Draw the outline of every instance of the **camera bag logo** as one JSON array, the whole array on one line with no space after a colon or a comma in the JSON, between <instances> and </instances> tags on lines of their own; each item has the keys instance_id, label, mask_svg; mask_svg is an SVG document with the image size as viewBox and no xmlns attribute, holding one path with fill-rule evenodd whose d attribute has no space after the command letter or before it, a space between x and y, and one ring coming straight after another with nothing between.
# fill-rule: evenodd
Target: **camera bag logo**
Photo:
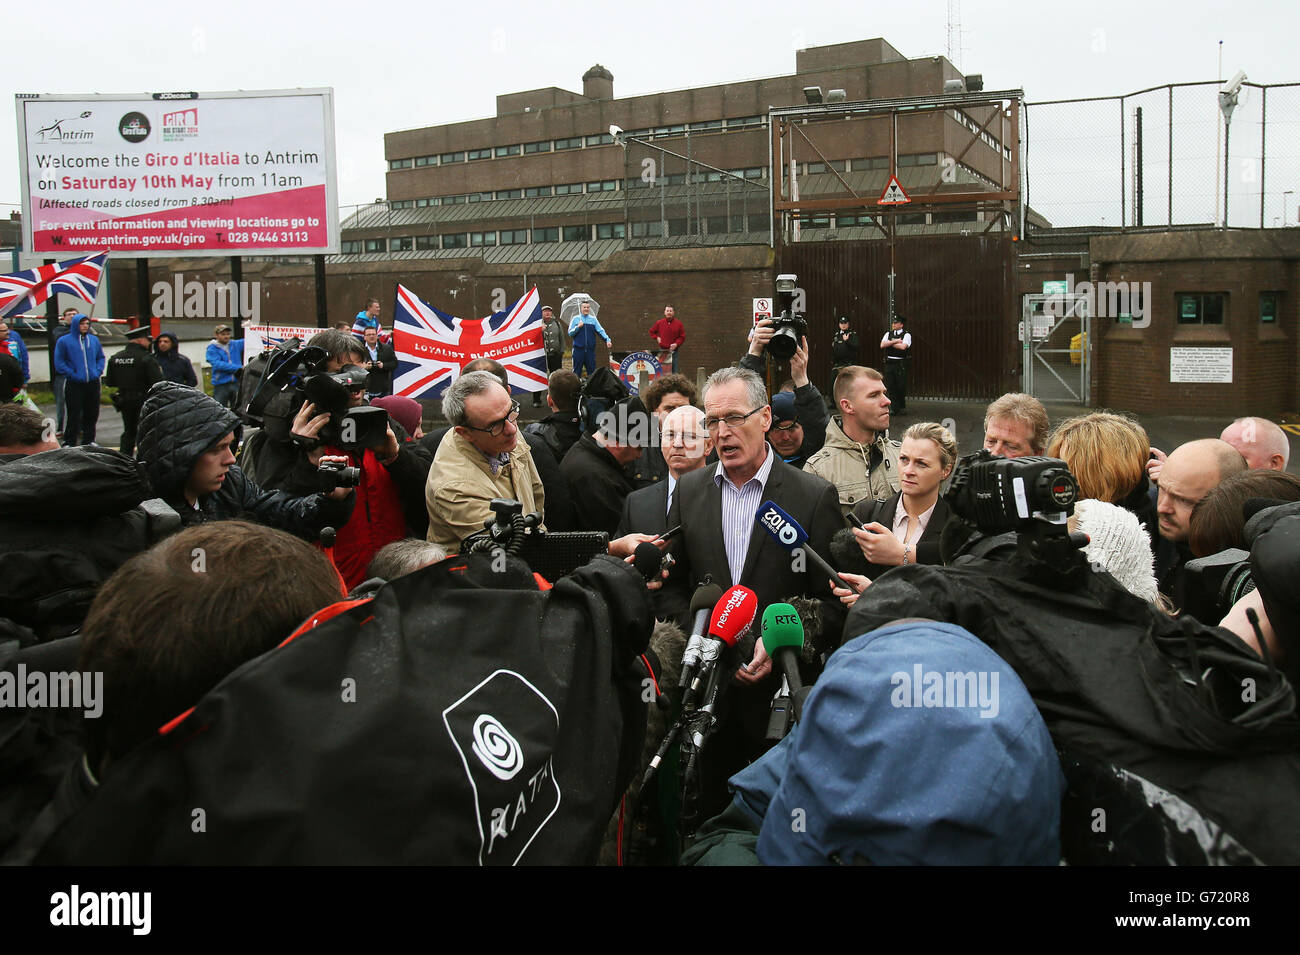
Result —
<instances>
[{"instance_id":1,"label":"camera bag logo","mask_svg":"<svg viewBox=\"0 0 1300 955\"><path fill-rule=\"evenodd\" d=\"M559 728L558 713L547 697L523 676L511 670L499 669L442 712L445 726L458 752L474 796L477 828L480 836L479 865L517 865L544 826L557 813L562 796L554 772L552 755Z\"/></svg>"}]
</instances>

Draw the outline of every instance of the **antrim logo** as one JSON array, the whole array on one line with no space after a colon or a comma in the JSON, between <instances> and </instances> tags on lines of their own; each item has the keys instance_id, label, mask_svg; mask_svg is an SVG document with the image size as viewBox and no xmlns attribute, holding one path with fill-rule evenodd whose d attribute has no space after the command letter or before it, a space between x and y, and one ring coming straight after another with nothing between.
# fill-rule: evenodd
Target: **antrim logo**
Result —
<instances>
[{"instance_id":1,"label":"antrim logo","mask_svg":"<svg viewBox=\"0 0 1300 955\"><path fill-rule=\"evenodd\" d=\"M62 143L85 142L93 141L94 137L93 131L81 130L69 127L78 121L91 117L93 111L84 111L77 117L59 119L48 125L37 130L36 134L38 143Z\"/></svg>"}]
</instances>

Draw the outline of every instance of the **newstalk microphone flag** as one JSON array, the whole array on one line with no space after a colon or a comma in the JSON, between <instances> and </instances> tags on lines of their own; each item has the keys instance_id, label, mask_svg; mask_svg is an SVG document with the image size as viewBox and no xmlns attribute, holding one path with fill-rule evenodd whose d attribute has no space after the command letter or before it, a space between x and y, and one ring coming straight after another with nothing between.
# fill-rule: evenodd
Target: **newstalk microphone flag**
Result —
<instances>
[{"instance_id":1,"label":"newstalk microphone flag","mask_svg":"<svg viewBox=\"0 0 1300 955\"><path fill-rule=\"evenodd\" d=\"M507 370L512 392L530 393L547 389L548 380L539 295L535 286L523 297L505 310L480 319L456 318L423 301L411 290L398 284L393 325L393 342L398 358L398 368L393 382L395 395L429 399L441 398L466 364L477 358L486 357L500 362Z\"/></svg>"},{"instance_id":2,"label":"newstalk microphone flag","mask_svg":"<svg viewBox=\"0 0 1300 955\"><path fill-rule=\"evenodd\" d=\"M106 265L108 250L88 256L41 266L34 269L0 276L0 316L6 316L40 306L53 294L68 294L91 303L95 302L99 283Z\"/></svg>"}]
</instances>

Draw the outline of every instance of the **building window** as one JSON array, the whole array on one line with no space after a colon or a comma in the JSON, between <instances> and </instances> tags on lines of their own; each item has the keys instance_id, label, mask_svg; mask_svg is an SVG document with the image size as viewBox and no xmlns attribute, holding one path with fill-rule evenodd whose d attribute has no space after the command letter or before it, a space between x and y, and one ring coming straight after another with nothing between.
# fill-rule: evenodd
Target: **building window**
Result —
<instances>
[{"instance_id":1,"label":"building window","mask_svg":"<svg viewBox=\"0 0 1300 955\"><path fill-rule=\"evenodd\" d=\"M699 130L718 129L723 127L723 120L715 120L709 121L697 122L689 124L690 130L695 131Z\"/></svg>"},{"instance_id":2,"label":"building window","mask_svg":"<svg viewBox=\"0 0 1300 955\"><path fill-rule=\"evenodd\" d=\"M593 146L608 145L613 143L612 136L607 133L596 135L590 135L585 137L585 144L588 146Z\"/></svg>"},{"instance_id":3,"label":"building window","mask_svg":"<svg viewBox=\"0 0 1300 955\"><path fill-rule=\"evenodd\" d=\"M413 166L413 159L409 158L404 159L392 160L389 164L389 169L394 170L410 168Z\"/></svg>"},{"instance_id":4,"label":"building window","mask_svg":"<svg viewBox=\"0 0 1300 955\"><path fill-rule=\"evenodd\" d=\"M554 187L554 194L558 196L560 195L581 194L585 191L582 183L559 184Z\"/></svg>"},{"instance_id":5,"label":"building window","mask_svg":"<svg viewBox=\"0 0 1300 955\"><path fill-rule=\"evenodd\" d=\"M438 161L438 157L436 155L432 156L423 156L415 158L415 166L420 167L436 165Z\"/></svg>"},{"instance_id":6,"label":"building window","mask_svg":"<svg viewBox=\"0 0 1300 955\"><path fill-rule=\"evenodd\" d=\"M603 223L596 225L596 235L597 239L625 238L625 223Z\"/></svg>"},{"instance_id":7,"label":"building window","mask_svg":"<svg viewBox=\"0 0 1300 955\"><path fill-rule=\"evenodd\" d=\"M422 235L415 237L415 248L418 250L431 250L439 248L439 237L435 235Z\"/></svg>"},{"instance_id":8,"label":"building window","mask_svg":"<svg viewBox=\"0 0 1300 955\"><path fill-rule=\"evenodd\" d=\"M448 249L464 248L468 245L466 233L459 233L455 234L446 234L442 236L442 249Z\"/></svg>"},{"instance_id":9,"label":"building window","mask_svg":"<svg viewBox=\"0 0 1300 955\"><path fill-rule=\"evenodd\" d=\"M1264 323L1275 324L1278 320L1278 316L1281 308L1282 292L1269 291L1271 292L1261 292L1259 296L1259 322Z\"/></svg>"},{"instance_id":10,"label":"building window","mask_svg":"<svg viewBox=\"0 0 1300 955\"><path fill-rule=\"evenodd\" d=\"M501 230L500 235L500 245L527 244L528 238L528 230Z\"/></svg>"},{"instance_id":11,"label":"building window","mask_svg":"<svg viewBox=\"0 0 1300 955\"><path fill-rule=\"evenodd\" d=\"M1177 324L1223 325L1226 293L1177 293L1175 297Z\"/></svg>"},{"instance_id":12,"label":"building window","mask_svg":"<svg viewBox=\"0 0 1300 955\"><path fill-rule=\"evenodd\" d=\"M411 251L413 247L413 238L408 236L406 237L395 237L390 240L389 251L397 252L400 251Z\"/></svg>"},{"instance_id":13,"label":"building window","mask_svg":"<svg viewBox=\"0 0 1300 955\"><path fill-rule=\"evenodd\" d=\"M362 252L362 243L357 240L345 240L341 242L341 254L355 254Z\"/></svg>"},{"instance_id":14,"label":"building window","mask_svg":"<svg viewBox=\"0 0 1300 955\"><path fill-rule=\"evenodd\" d=\"M400 209L413 208L415 204L413 200L394 200L389 203L390 208L395 210Z\"/></svg>"},{"instance_id":15,"label":"building window","mask_svg":"<svg viewBox=\"0 0 1300 955\"><path fill-rule=\"evenodd\" d=\"M727 128L737 128L764 125L764 117L760 116L749 116L751 117L734 118L726 120L726 124Z\"/></svg>"},{"instance_id":16,"label":"building window","mask_svg":"<svg viewBox=\"0 0 1300 955\"><path fill-rule=\"evenodd\" d=\"M518 199L522 197L522 189L508 189L506 190L497 190L494 197L499 200Z\"/></svg>"},{"instance_id":17,"label":"building window","mask_svg":"<svg viewBox=\"0 0 1300 955\"><path fill-rule=\"evenodd\" d=\"M728 217L724 215L720 216L710 216L706 218L707 226L707 230L709 234L723 234L728 232Z\"/></svg>"},{"instance_id":18,"label":"building window","mask_svg":"<svg viewBox=\"0 0 1300 955\"><path fill-rule=\"evenodd\" d=\"M471 247L476 247L495 246L497 237L495 232L471 232L469 236Z\"/></svg>"},{"instance_id":19,"label":"building window","mask_svg":"<svg viewBox=\"0 0 1300 955\"><path fill-rule=\"evenodd\" d=\"M499 158L520 155L521 147L518 143L513 145L499 146L495 147L495 156Z\"/></svg>"},{"instance_id":20,"label":"building window","mask_svg":"<svg viewBox=\"0 0 1300 955\"><path fill-rule=\"evenodd\" d=\"M576 226L564 226L562 230L562 237L564 242L581 241L587 241L590 237L590 232L588 227L584 225Z\"/></svg>"},{"instance_id":21,"label":"building window","mask_svg":"<svg viewBox=\"0 0 1300 955\"><path fill-rule=\"evenodd\" d=\"M826 229L830 228L830 216L813 216L802 220L802 228L806 230L817 229Z\"/></svg>"},{"instance_id":22,"label":"building window","mask_svg":"<svg viewBox=\"0 0 1300 955\"><path fill-rule=\"evenodd\" d=\"M431 206L439 205L439 199L436 197L428 197L424 198L416 199L416 206L421 208Z\"/></svg>"},{"instance_id":23,"label":"building window","mask_svg":"<svg viewBox=\"0 0 1300 955\"><path fill-rule=\"evenodd\" d=\"M365 252L369 253L386 252L386 241L381 238L377 239L365 239Z\"/></svg>"},{"instance_id":24,"label":"building window","mask_svg":"<svg viewBox=\"0 0 1300 955\"><path fill-rule=\"evenodd\" d=\"M660 220L632 222L632 237L660 237L663 233L663 222Z\"/></svg>"},{"instance_id":25,"label":"building window","mask_svg":"<svg viewBox=\"0 0 1300 955\"><path fill-rule=\"evenodd\" d=\"M532 241L535 243L553 243L559 241L559 227L546 227L532 229Z\"/></svg>"},{"instance_id":26,"label":"building window","mask_svg":"<svg viewBox=\"0 0 1300 955\"><path fill-rule=\"evenodd\" d=\"M686 218L674 218L667 221L668 233L669 236L679 236L688 234L688 224Z\"/></svg>"},{"instance_id":27,"label":"building window","mask_svg":"<svg viewBox=\"0 0 1300 955\"><path fill-rule=\"evenodd\" d=\"M571 137L573 138L560 139L554 140L554 150L559 151L580 148L582 145L582 137Z\"/></svg>"},{"instance_id":28,"label":"building window","mask_svg":"<svg viewBox=\"0 0 1300 955\"><path fill-rule=\"evenodd\" d=\"M465 161L465 153L463 152L454 152L441 154L439 158L440 164L457 163Z\"/></svg>"},{"instance_id":29,"label":"building window","mask_svg":"<svg viewBox=\"0 0 1300 955\"><path fill-rule=\"evenodd\" d=\"M523 197L528 198L552 196L552 186L539 186L537 187L528 187L523 190Z\"/></svg>"},{"instance_id":30,"label":"building window","mask_svg":"<svg viewBox=\"0 0 1300 955\"><path fill-rule=\"evenodd\" d=\"M895 217L896 224L901 225L923 225L927 224L927 218L925 213L917 213L915 214L900 214ZM865 224L870 224L869 218Z\"/></svg>"},{"instance_id":31,"label":"building window","mask_svg":"<svg viewBox=\"0 0 1300 955\"><path fill-rule=\"evenodd\" d=\"M467 201L467 195L453 195L451 196L445 196L441 198L442 205L450 205L465 204Z\"/></svg>"},{"instance_id":32,"label":"building window","mask_svg":"<svg viewBox=\"0 0 1300 955\"><path fill-rule=\"evenodd\" d=\"M537 142L525 143L523 146L523 152L526 154L531 154L551 151L551 141L539 141Z\"/></svg>"},{"instance_id":33,"label":"building window","mask_svg":"<svg viewBox=\"0 0 1300 955\"><path fill-rule=\"evenodd\" d=\"M936 212L931 215L931 222L936 224L945 223L965 223L980 222L978 214L975 210L964 210L966 211L944 212Z\"/></svg>"},{"instance_id":34,"label":"building window","mask_svg":"<svg viewBox=\"0 0 1300 955\"><path fill-rule=\"evenodd\" d=\"M659 177L659 182L667 186L685 185L686 181L686 174L672 174Z\"/></svg>"},{"instance_id":35,"label":"building window","mask_svg":"<svg viewBox=\"0 0 1300 955\"><path fill-rule=\"evenodd\" d=\"M617 188L617 180L608 180L597 182L587 182L587 192L590 193L608 191L615 191Z\"/></svg>"},{"instance_id":36,"label":"building window","mask_svg":"<svg viewBox=\"0 0 1300 955\"><path fill-rule=\"evenodd\" d=\"M831 160L825 163L821 162L816 162L808 163L806 170L807 174L817 174L826 173L832 170L844 173L846 164L844 160Z\"/></svg>"},{"instance_id":37,"label":"building window","mask_svg":"<svg viewBox=\"0 0 1300 955\"><path fill-rule=\"evenodd\" d=\"M770 213L757 213L749 215L749 231L754 232L770 232Z\"/></svg>"},{"instance_id":38,"label":"building window","mask_svg":"<svg viewBox=\"0 0 1300 955\"><path fill-rule=\"evenodd\" d=\"M492 155L492 150L488 148L481 149L469 150L466 155L468 161L491 159Z\"/></svg>"},{"instance_id":39,"label":"building window","mask_svg":"<svg viewBox=\"0 0 1300 955\"><path fill-rule=\"evenodd\" d=\"M490 192L484 192L472 193L467 195L467 202L471 203L487 201L492 201L494 197L494 193Z\"/></svg>"}]
</instances>

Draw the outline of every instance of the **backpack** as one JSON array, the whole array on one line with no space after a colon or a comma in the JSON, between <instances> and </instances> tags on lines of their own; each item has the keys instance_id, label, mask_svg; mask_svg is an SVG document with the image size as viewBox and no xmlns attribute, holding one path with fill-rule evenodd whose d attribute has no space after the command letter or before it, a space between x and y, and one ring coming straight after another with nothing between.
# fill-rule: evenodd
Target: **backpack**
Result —
<instances>
[{"instance_id":1,"label":"backpack","mask_svg":"<svg viewBox=\"0 0 1300 955\"><path fill-rule=\"evenodd\" d=\"M585 434L594 434L598 428L601 415L612 408L616 403L631 394L629 386L608 367L597 368L585 384L579 402L579 412Z\"/></svg>"}]
</instances>

